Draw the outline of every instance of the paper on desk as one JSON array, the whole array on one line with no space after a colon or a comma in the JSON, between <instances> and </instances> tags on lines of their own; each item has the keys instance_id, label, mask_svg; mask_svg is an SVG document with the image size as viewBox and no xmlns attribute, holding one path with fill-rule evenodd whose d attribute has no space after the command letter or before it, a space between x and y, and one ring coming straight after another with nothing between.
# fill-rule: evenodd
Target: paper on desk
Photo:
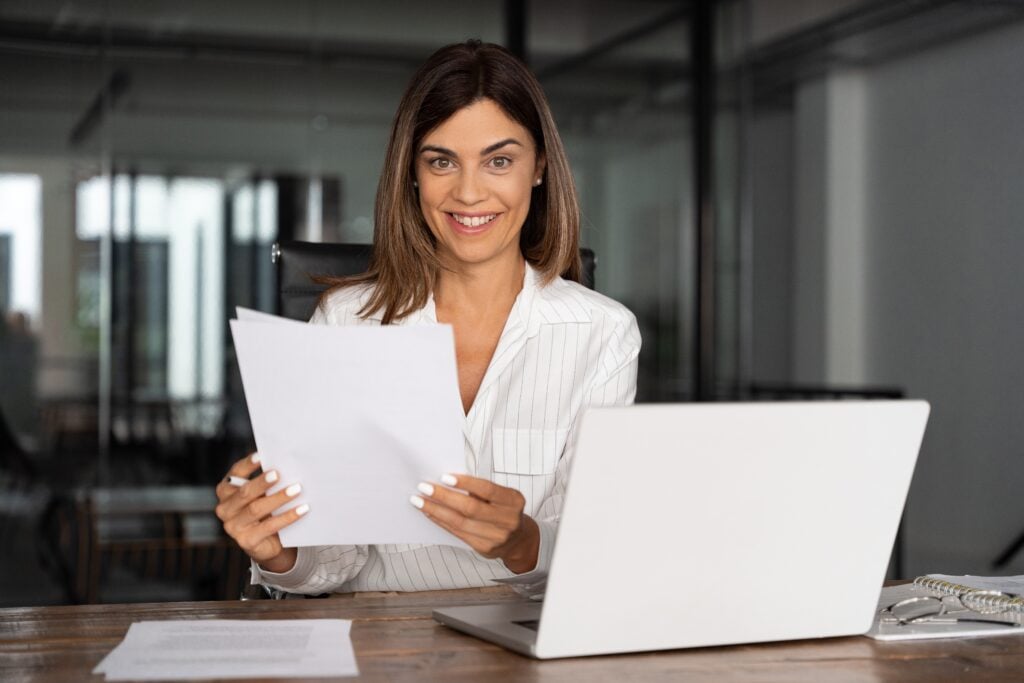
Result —
<instances>
[{"instance_id":1,"label":"paper on desk","mask_svg":"<svg viewBox=\"0 0 1024 683\"><path fill-rule=\"evenodd\" d=\"M462 544L458 539L428 520L408 502L419 481L437 479L441 473L465 470L462 407L459 399L452 330L446 325L398 326L337 326L269 323L253 320L230 321L255 439L264 470L277 469L283 478L275 490L299 481L304 489L293 504L309 503L310 514L279 532L286 547L343 544Z\"/></svg>"},{"instance_id":2,"label":"paper on desk","mask_svg":"<svg viewBox=\"0 0 1024 683\"><path fill-rule=\"evenodd\" d=\"M1024 627L1019 627L996 624L971 622L933 623L923 622L903 625L883 622L881 611L898 602L909 598L931 596L928 591L908 583L882 588L878 603L874 622L865 636L881 641L926 640L935 639L976 637L1004 635L1024 635ZM943 575L929 575L943 578Z\"/></svg>"},{"instance_id":3,"label":"paper on desk","mask_svg":"<svg viewBox=\"0 0 1024 683\"><path fill-rule=\"evenodd\" d=\"M358 676L358 669L349 636L351 621L336 619L311 619L307 620L183 620L136 622L132 624L123 641L97 665L93 672L106 674L106 680L187 680L213 678L250 678Z\"/></svg>"}]
</instances>

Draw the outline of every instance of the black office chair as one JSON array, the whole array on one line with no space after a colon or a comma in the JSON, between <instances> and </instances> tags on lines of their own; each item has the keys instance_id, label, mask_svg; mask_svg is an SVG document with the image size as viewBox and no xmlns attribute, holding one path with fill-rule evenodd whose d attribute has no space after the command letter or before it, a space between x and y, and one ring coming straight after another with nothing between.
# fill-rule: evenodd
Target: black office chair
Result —
<instances>
[{"instance_id":1,"label":"black office chair","mask_svg":"<svg viewBox=\"0 0 1024 683\"><path fill-rule=\"evenodd\" d=\"M327 287L314 281L313 277L354 275L367 271L371 254L371 245L364 245L286 241L275 243L272 248L272 260L276 267L278 282L276 306L278 315L297 320L308 320L314 311L318 298ZM596 265L596 257L592 249L584 248L580 250L582 262L582 283L593 290Z\"/></svg>"}]
</instances>

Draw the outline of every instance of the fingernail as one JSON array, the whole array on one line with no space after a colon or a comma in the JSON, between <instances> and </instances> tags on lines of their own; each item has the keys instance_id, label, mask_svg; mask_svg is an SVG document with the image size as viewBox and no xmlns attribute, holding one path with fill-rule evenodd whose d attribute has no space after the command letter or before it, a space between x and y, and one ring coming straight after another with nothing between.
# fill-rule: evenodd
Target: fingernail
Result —
<instances>
[{"instance_id":1,"label":"fingernail","mask_svg":"<svg viewBox=\"0 0 1024 683\"><path fill-rule=\"evenodd\" d=\"M293 484L285 490L286 494L290 497L294 497L301 492L302 488L300 484Z\"/></svg>"},{"instance_id":2,"label":"fingernail","mask_svg":"<svg viewBox=\"0 0 1024 683\"><path fill-rule=\"evenodd\" d=\"M265 475L265 478L268 483L275 483L278 479L278 474L274 469Z\"/></svg>"},{"instance_id":3,"label":"fingernail","mask_svg":"<svg viewBox=\"0 0 1024 683\"><path fill-rule=\"evenodd\" d=\"M433 496L434 492L434 487L428 483L422 482L417 485L417 489L422 493L427 496Z\"/></svg>"},{"instance_id":4,"label":"fingernail","mask_svg":"<svg viewBox=\"0 0 1024 683\"><path fill-rule=\"evenodd\" d=\"M295 508L296 513L298 516L302 516L309 512L309 505L304 503L300 505Z\"/></svg>"},{"instance_id":5,"label":"fingernail","mask_svg":"<svg viewBox=\"0 0 1024 683\"><path fill-rule=\"evenodd\" d=\"M260 457L258 453L253 453L250 459L252 463L256 464L260 463Z\"/></svg>"},{"instance_id":6,"label":"fingernail","mask_svg":"<svg viewBox=\"0 0 1024 683\"><path fill-rule=\"evenodd\" d=\"M448 474L443 474L440 478L440 482L448 486L457 486L457 479L454 475Z\"/></svg>"},{"instance_id":7,"label":"fingernail","mask_svg":"<svg viewBox=\"0 0 1024 683\"><path fill-rule=\"evenodd\" d=\"M409 500L412 505L418 509L422 509L424 506L424 500L420 496L412 495Z\"/></svg>"}]
</instances>

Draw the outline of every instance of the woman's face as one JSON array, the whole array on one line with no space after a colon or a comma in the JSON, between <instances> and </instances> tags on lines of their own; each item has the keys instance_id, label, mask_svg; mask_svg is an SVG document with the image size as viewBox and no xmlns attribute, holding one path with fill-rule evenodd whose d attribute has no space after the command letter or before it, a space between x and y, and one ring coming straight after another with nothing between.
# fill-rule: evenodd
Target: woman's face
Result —
<instances>
[{"instance_id":1,"label":"woman's face","mask_svg":"<svg viewBox=\"0 0 1024 683\"><path fill-rule=\"evenodd\" d=\"M519 235L529 211L532 187L543 172L543 159L539 158L531 135L525 128L507 116L493 100L483 99L461 109L425 136L418 149L415 170L419 188L420 206L426 221L437 241L439 258L450 267L495 263L519 258Z\"/></svg>"}]
</instances>

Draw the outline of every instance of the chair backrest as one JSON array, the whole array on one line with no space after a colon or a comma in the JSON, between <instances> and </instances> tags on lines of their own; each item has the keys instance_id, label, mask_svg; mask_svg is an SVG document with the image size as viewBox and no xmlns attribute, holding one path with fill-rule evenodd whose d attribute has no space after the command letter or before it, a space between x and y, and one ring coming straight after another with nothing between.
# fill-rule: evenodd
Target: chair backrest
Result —
<instances>
[{"instance_id":1,"label":"chair backrest","mask_svg":"<svg viewBox=\"0 0 1024 683\"><path fill-rule=\"evenodd\" d=\"M12 473L28 478L33 478L35 474L35 468L4 416L2 407L0 407L0 476L4 472Z\"/></svg>"},{"instance_id":2,"label":"chair backrest","mask_svg":"<svg viewBox=\"0 0 1024 683\"><path fill-rule=\"evenodd\" d=\"M371 245L364 245L287 241L274 244L272 250L272 259L276 267L278 281L277 304L277 313L282 316L298 320L308 320L314 311L318 298L327 286L315 282L312 278L318 276L347 276L364 272L368 267L371 254ZM582 262L582 283L593 290L596 265L596 257L592 249L584 248L580 250Z\"/></svg>"}]
</instances>

